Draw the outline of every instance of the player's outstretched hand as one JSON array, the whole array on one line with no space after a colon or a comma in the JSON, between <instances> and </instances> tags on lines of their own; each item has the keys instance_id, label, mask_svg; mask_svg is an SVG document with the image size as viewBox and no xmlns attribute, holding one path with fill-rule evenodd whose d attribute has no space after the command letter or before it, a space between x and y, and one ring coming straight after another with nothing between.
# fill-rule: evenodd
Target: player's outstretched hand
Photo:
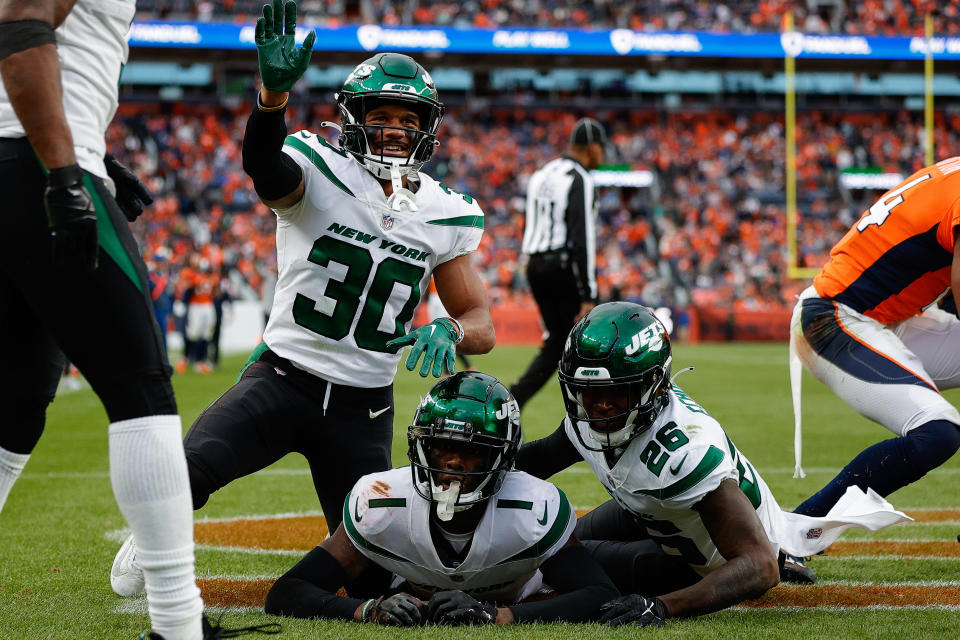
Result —
<instances>
[{"instance_id":1,"label":"player's outstretched hand","mask_svg":"<svg viewBox=\"0 0 960 640\"><path fill-rule=\"evenodd\" d=\"M113 181L116 187L116 200L120 208L129 222L133 222L142 214L144 207L152 204L153 200L152 194L133 172L115 159L110 153L104 155L104 161L108 175Z\"/></svg>"},{"instance_id":2,"label":"player's outstretched hand","mask_svg":"<svg viewBox=\"0 0 960 640\"><path fill-rule=\"evenodd\" d=\"M598 622L615 627L626 625L635 625L643 627L652 626L663 626L668 615L667 609L661 600L657 598L648 598L638 594L631 594L614 599L601 606L602 615Z\"/></svg>"},{"instance_id":3,"label":"player's outstretched hand","mask_svg":"<svg viewBox=\"0 0 960 640\"><path fill-rule=\"evenodd\" d=\"M83 172L77 164L50 170L44 198L51 238L53 268L64 272L95 271L98 261L98 243L96 210L90 193L82 182Z\"/></svg>"},{"instance_id":4,"label":"player's outstretched hand","mask_svg":"<svg viewBox=\"0 0 960 640\"><path fill-rule=\"evenodd\" d=\"M482 603L461 590L447 590L435 593L429 601L427 613L428 619L436 624L457 625L490 624L495 622L497 615L497 609L495 605Z\"/></svg>"},{"instance_id":5,"label":"player's outstretched hand","mask_svg":"<svg viewBox=\"0 0 960 640\"><path fill-rule=\"evenodd\" d=\"M312 29L298 51L295 40L297 7L294 1L273 0L272 5L268 4L263 6L263 16L257 20L255 31L255 41L258 51L258 61L262 83L266 89L279 92L289 92L297 80L301 77L308 67L316 34Z\"/></svg>"},{"instance_id":6,"label":"player's outstretched hand","mask_svg":"<svg viewBox=\"0 0 960 640\"><path fill-rule=\"evenodd\" d=\"M388 597L382 598L372 605L370 615L370 621L379 624L391 626L416 626L421 624L425 621L424 616L425 602L409 594L401 592Z\"/></svg>"},{"instance_id":7,"label":"player's outstretched hand","mask_svg":"<svg viewBox=\"0 0 960 640\"><path fill-rule=\"evenodd\" d=\"M413 345L406 361L406 368L411 371L415 369L420 356L423 355L423 361L418 374L426 378L432 370L433 377L441 377L445 370L450 374L454 373L454 363L458 333L452 322L446 318L438 318L432 322L416 329L404 336L392 340L386 343L386 347L395 351L407 345Z\"/></svg>"}]
</instances>

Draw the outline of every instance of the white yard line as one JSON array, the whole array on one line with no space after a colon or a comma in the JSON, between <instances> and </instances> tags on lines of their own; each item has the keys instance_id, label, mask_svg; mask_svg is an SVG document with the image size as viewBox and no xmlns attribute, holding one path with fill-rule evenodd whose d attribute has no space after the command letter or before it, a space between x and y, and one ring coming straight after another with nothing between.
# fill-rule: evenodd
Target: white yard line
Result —
<instances>
[{"instance_id":1,"label":"white yard line","mask_svg":"<svg viewBox=\"0 0 960 640\"><path fill-rule=\"evenodd\" d=\"M63 479L109 479L110 475L108 471L68 472L33 472L27 471L20 476L21 479L34 480ZM265 469L250 475L261 476L310 476L310 469ZM792 474L795 470L791 467L759 469L762 475L787 474ZM834 474L840 471L840 467L812 467L803 469L808 473L829 473ZM926 475L960 475L960 468L933 469ZM572 467L562 471L557 475L568 474L592 474L593 470L583 467Z\"/></svg>"}]
</instances>

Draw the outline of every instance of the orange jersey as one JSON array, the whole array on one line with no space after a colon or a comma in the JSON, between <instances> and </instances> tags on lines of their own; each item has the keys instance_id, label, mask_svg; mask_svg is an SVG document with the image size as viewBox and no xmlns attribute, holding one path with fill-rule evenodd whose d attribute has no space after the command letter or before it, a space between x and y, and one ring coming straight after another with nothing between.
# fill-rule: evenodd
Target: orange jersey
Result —
<instances>
[{"instance_id":1,"label":"orange jersey","mask_svg":"<svg viewBox=\"0 0 960 640\"><path fill-rule=\"evenodd\" d=\"M188 302L192 304L212 304L214 290L218 282L218 278L215 274L205 273L196 273L193 277L191 285L193 292Z\"/></svg>"},{"instance_id":2,"label":"orange jersey","mask_svg":"<svg viewBox=\"0 0 960 640\"><path fill-rule=\"evenodd\" d=\"M814 287L820 296L838 301L865 315L885 324L897 322L920 313L950 287L955 231L960 224L960 157L953 157L919 171L885 194L870 208L831 251L829 261L814 280Z\"/></svg>"}]
</instances>

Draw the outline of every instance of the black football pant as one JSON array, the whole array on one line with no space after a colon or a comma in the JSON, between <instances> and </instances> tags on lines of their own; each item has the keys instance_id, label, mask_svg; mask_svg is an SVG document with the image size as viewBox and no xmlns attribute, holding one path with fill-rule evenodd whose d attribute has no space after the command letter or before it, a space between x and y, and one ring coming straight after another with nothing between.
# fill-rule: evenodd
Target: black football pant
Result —
<instances>
[{"instance_id":1,"label":"black football pant","mask_svg":"<svg viewBox=\"0 0 960 640\"><path fill-rule=\"evenodd\" d=\"M560 253L530 255L527 267L527 277L547 334L544 344L526 371L510 390L521 407L553 376L557 369L565 341L574 324L574 320L579 311L581 302L573 272L568 260Z\"/></svg>"},{"instance_id":2,"label":"black football pant","mask_svg":"<svg viewBox=\"0 0 960 640\"><path fill-rule=\"evenodd\" d=\"M336 385L305 372L268 350L245 369L238 381L199 416L186 435L184 442L195 510L202 507L212 493L236 479L263 469L291 452L300 453L307 459L317 494L331 534L341 522L345 497L362 475L390 469L394 414L392 386L368 389Z\"/></svg>"},{"instance_id":3,"label":"black football pant","mask_svg":"<svg viewBox=\"0 0 960 640\"><path fill-rule=\"evenodd\" d=\"M598 561L622 594L637 593L647 596L658 596L690 586L700 580L700 576L679 557L665 554L654 540L650 539L647 530L637 518L619 506L615 501L609 500L578 520L574 534Z\"/></svg>"},{"instance_id":4,"label":"black football pant","mask_svg":"<svg viewBox=\"0 0 960 640\"><path fill-rule=\"evenodd\" d=\"M65 356L78 367L102 401L111 422L152 415L177 413L161 333L154 317L146 271L124 215L100 178L86 173L83 180L95 203L100 247L98 268L92 273L54 271L51 266L51 245L43 198L46 181L42 168L26 139L0 139L0 188L4 194L0 214L0 225L5 235L4 249L0 253L0 333L5 341L0 354L0 401L7 414L0 424L0 447L18 453L31 453L43 430L46 408L55 395Z\"/></svg>"}]
</instances>

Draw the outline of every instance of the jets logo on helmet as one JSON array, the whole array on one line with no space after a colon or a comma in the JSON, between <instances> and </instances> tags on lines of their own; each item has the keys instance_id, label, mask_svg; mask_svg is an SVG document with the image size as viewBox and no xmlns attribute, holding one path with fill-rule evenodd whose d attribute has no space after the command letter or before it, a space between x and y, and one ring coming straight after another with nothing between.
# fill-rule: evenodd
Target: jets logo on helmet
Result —
<instances>
[{"instance_id":1,"label":"jets logo on helmet","mask_svg":"<svg viewBox=\"0 0 960 640\"><path fill-rule=\"evenodd\" d=\"M460 372L438 382L421 401L408 432L408 452L414 484L419 495L436 504L438 517L449 520L455 511L460 511L488 499L499 491L506 473L513 468L522 438L519 407L507 388L494 377L478 372ZM438 478L440 474L450 475L451 471L439 468L430 452L439 445L447 447L459 447L484 456L479 470L455 472L465 478L461 486L445 488Z\"/></svg>"},{"instance_id":2,"label":"jets logo on helmet","mask_svg":"<svg viewBox=\"0 0 960 640\"><path fill-rule=\"evenodd\" d=\"M361 79L369 77L376 69L375 65L364 63L360 63L353 71L348 79L352 78L355 79Z\"/></svg>"},{"instance_id":3,"label":"jets logo on helmet","mask_svg":"<svg viewBox=\"0 0 960 640\"><path fill-rule=\"evenodd\" d=\"M381 53L359 64L349 76L337 96L337 104L340 115L340 146L378 178L385 180L392 178L391 169L403 175L419 170L430 158L437 143L436 136L445 111L429 73L410 56L394 53ZM370 140L382 135L386 126L366 124L366 117L369 112L385 104L399 104L419 114L419 127L401 129L410 137L410 149L406 158L384 155L383 150L375 154Z\"/></svg>"},{"instance_id":4,"label":"jets logo on helmet","mask_svg":"<svg viewBox=\"0 0 960 640\"><path fill-rule=\"evenodd\" d=\"M613 302L596 306L571 330L562 355L558 374L567 414L574 423L584 423L587 439L583 439L579 425L574 429L583 446L596 452L624 448L631 440L650 428L667 401L672 354L668 334L650 309L634 303Z\"/></svg>"}]
</instances>

